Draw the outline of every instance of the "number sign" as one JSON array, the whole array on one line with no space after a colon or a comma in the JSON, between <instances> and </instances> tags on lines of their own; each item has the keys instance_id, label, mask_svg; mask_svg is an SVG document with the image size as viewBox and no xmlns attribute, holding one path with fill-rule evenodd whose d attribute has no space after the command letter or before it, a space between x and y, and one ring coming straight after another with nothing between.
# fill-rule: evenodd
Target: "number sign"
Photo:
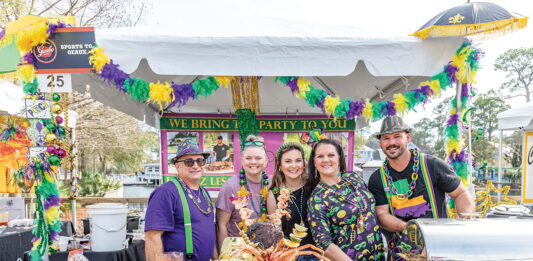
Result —
<instances>
[{"instance_id":1,"label":"number sign","mask_svg":"<svg viewBox=\"0 0 533 261\"><path fill-rule=\"evenodd\" d=\"M53 90L54 93L63 93L68 92L68 93L72 92L72 87L71 74L39 74L37 75L39 86L41 92L49 93Z\"/></svg>"}]
</instances>

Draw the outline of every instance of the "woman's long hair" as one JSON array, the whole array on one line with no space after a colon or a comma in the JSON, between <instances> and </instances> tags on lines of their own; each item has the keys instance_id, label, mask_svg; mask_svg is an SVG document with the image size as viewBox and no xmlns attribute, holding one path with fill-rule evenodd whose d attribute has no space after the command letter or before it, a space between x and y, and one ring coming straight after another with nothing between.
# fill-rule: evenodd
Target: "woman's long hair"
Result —
<instances>
[{"instance_id":1,"label":"woman's long hair","mask_svg":"<svg viewBox=\"0 0 533 261\"><path fill-rule=\"evenodd\" d=\"M277 187L279 188L285 184L285 174L281 170L281 159L284 154L290 151L295 150L299 151L301 154L304 166L303 168L302 179L305 185L308 176L306 166L305 158L305 154L303 149L301 145L295 143L293 144L282 145L281 150L277 154L275 160L275 171L273 176L271 185L269 189L271 190Z\"/></svg>"},{"instance_id":2,"label":"woman's long hair","mask_svg":"<svg viewBox=\"0 0 533 261\"><path fill-rule=\"evenodd\" d=\"M316 149L320 146L326 144L333 145L335 148L339 157L339 167L340 173L346 173L346 161L344 157L344 153L342 147L338 144L332 140L328 139L322 139L315 144L311 153L309 161L309 168L307 181L305 187L305 191L310 194L314 189L320 181L320 174L318 173L314 163L314 159L316 154Z\"/></svg>"}]
</instances>

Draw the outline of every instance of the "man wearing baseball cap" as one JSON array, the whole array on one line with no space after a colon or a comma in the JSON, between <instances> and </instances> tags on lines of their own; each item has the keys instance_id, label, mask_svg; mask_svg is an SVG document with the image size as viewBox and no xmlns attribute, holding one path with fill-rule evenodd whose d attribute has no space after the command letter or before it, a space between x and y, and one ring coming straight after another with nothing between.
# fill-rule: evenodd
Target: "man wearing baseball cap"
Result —
<instances>
[{"instance_id":1,"label":"man wearing baseball cap","mask_svg":"<svg viewBox=\"0 0 533 261\"><path fill-rule=\"evenodd\" d=\"M158 253L167 252L184 252L184 260L208 260L216 255L215 250L215 239L214 206L210 196L204 188L199 185L199 181L204 173L205 158L210 154L202 152L195 142L189 139L185 139L178 144L176 155L170 162L176 166L178 174L168 182L160 186L152 192L149 198L145 219L146 257L147 261L155 261Z\"/></svg>"},{"instance_id":2,"label":"man wearing baseball cap","mask_svg":"<svg viewBox=\"0 0 533 261\"><path fill-rule=\"evenodd\" d=\"M217 139L216 144L213 148L213 152L214 150L216 154L216 161L221 161L228 160L230 156L230 147L227 145L223 143L223 138L222 136L218 136Z\"/></svg>"},{"instance_id":3,"label":"man wearing baseball cap","mask_svg":"<svg viewBox=\"0 0 533 261\"><path fill-rule=\"evenodd\" d=\"M400 253L399 245L409 244L407 235L401 232L405 230L407 221L418 218L448 218L445 196L447 194L454 199L456 210L460 217L474 212L474 201L463 184L452 168L441 159L421 153L416 150L410 150L406 147L410 142L410 130L399 116L389 116L382 121L380 133L376 135L380 142L380 146L387 157L381 168L375 171L369 179L369 189L373 194L376 200L376 214L381 227L386 230L393 233L388 233L389 253L393 260L404 260L396 253Z\"/></svg>"}]
</instances>

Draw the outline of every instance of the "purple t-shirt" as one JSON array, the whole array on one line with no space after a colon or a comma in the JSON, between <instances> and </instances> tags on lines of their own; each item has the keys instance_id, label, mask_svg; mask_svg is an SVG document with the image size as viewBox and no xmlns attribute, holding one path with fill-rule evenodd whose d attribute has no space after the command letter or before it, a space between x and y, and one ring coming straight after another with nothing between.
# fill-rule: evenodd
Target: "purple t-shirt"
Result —
<instances>
[{"instance_id":1,"label":"purple t-shirt","mask_svg":"<svg viewBox=\"0 0 533 261\"><path fill-rule=\"evenodd\" d=\"M231 214L230 220L227 225L227 231L229 237L239 237L239 230L237 225L241 220L240 214L235 208L234 204L231 202L230 197L235 197L240 189L241 187L238 173L227 180L221 188L219 192L218 197L216 203L216 208L223 210ZM254 206L257 211L261 214L261 210L260 199L261 195L259 193L261 189L261 182L255 183L247 179L247 184L252 197L248 202L247 208L254 210ZM258 218L258 215L253 211L251 216L252 220ZM269 185L272 178L273 177L269 176Z\"/></svg>"},{"instance_id":2,"label":"purple t-shirt","mask_svg":"<svg viewBox=\"0 0 533 261\"><path fill-rule=\"evenodd\" d=\"M145 219L145 231L152 230L166 231L162 234L162 240L164 252L181 252L186 253L186 249L183 212L178 190L171 180L155 189L151 194L149 198ZM193 251L194 255L193 260L203 261L211 258L214 252L216 236L215 232L214 211L211 211L208 215L201 213L192 200L186 195L188 203L191 217L193 244ZM207 209L208 204L202 195L200 205L203 210ZM185 187L183 192L187 195Z\"/></svg>"}]
</instances>

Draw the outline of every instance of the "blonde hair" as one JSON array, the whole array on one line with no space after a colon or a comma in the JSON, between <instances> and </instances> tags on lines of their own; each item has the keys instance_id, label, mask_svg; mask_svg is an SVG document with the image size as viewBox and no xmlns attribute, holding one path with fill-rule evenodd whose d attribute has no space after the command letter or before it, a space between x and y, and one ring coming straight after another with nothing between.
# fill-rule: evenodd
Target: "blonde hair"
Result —
<instances>
[{"instance_id":1,"label":"blonde hair","mask_svg":"<svg viewBox=\"0 0 533 261\"><path fill-rule=\"evenodd\" d=\"M264 142L264 138L260 136L252 135L248 135L245 140L246 141L259 141Z\"/></svg>"},{"instance_id":2,"label":"blonde hair","mask_svg":"<svg viewBox=\"0 0 533 261\"><path fill-rule=\"evenodd\" d=\"M262 142L263 144L263 146L258 146L254 144L251 146L246 146L244 147L242 157L244 156L244 151L245 151L249 148L253 147L263 149L263 150L265 153L265 158L268 158L266 152L266 150L264 146L264 138L260 136L252 135L248 135L245 140L245 142L257 142L255 141Z\"/></svg>"}]
</instances>

